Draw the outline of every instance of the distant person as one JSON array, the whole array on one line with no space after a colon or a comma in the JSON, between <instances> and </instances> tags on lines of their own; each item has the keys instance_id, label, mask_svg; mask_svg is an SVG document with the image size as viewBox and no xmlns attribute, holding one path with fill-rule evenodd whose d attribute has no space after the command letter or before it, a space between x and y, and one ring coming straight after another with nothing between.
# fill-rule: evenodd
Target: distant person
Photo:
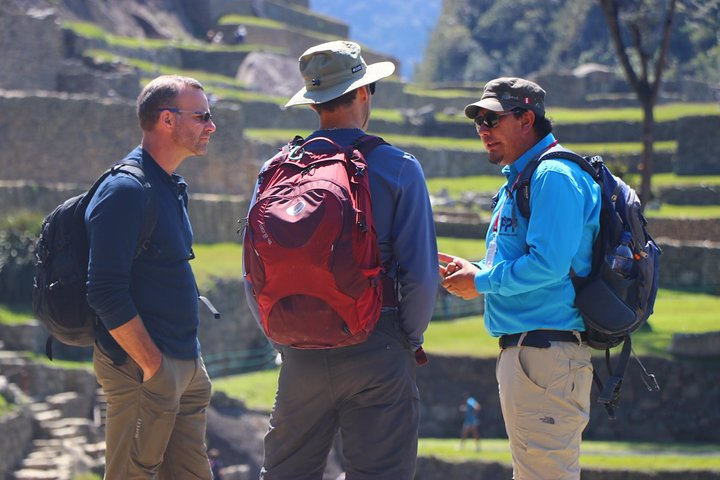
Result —
<instances>
[{"instance_id":1,"label":"distant person","mask_svg":"<svg viewBox=\"0 0 720 480\"><path fill-rule=\"evenodd\" d=\"M481 409L480 403L468 393L464 393L463 397L464 401L460 408L464 415L463 423L461 431L460 442L461 449L464 448L464 442L471 434L475 440L475 447L476 451L480 450L479 417L479 413Z\"/></svg>"},{"instance_id":2,"label":"distant person","mask_svg":"<svg viewBox=\"0 0 720 480\"><path fill-rule=\"evenodd\" d=\"M348 346L308 349L277 345L283 360L269 430L265 437L265 454L261 476L264 480L321 479L336 432L341 434L347 479L410 480L414 478L417 450L419 419L419 399L416 381L416 366L428 361L422 348L423 336L432 315L439 282L435 257L437 250L432 212L421 164L412 155L388 144L381 144L367 155L372 211L383 264L388 267L378 280L385 285L382 310L375 326L366 339ZM299 59L300 72L306 84L285 106L307 105L318 114L320 126L308 138L325 137L345 148L365 136L371 114L372 98L377 82L395 72L390 61L366 65L356 42L336 41L309 48ZM249 304L259 323L258 306L251 282L245 282ZM329 149L325 140L312 143L307 147L312 152ZM305 312L309 323L318 313L315 308ZM296 278L288 278L287 282L303 282L303 273ZM288 213L293 216L303 210L295 209Z\"/></svg>"},{"instance_id":3,"label":"distant person","mask_svg":"<svg viewBox=\"0 0 720 480\"><path fill-rule=\"evenodd\" d=\"M559 145L552 132L552 123L545 117L544 90L535 83L524 79L503 77L488 82L479 101L465 107L465 115L473 120L492 164L501 165L507 180L500 190L486 237L486 257L478 263L440 253L440 271L448 291L467 300L485 294L485 325L491 335L499 338L500 352L496 372L501 407L512 453L514 479L580 480L579 459L581 435L589 420L592 371L590 348L583 340L584 324L581 314L574 305L575 293L571 276L586 276L591 271L592 247L599 230L600 187L580 166L570 161L550 158L542 162L532 176L529 201L532 214L529 220L518 211L517 199L525 190L518 187L516 179L530 162Z\"/></svg>"},{"instance_id":4,"label":"distant person","mask_svg":"<svg viewBox=\"0 0 720 480\"><path fill-rule=\"evenodd\" d=\"M105 479L212 479L205 444L207 406L210 402L211 384L201 356L198 335L199 320L197 287L189 261L192 257L192 232L187 211L187 183L175 171L187 157L206 155L210 138L215 129L202 85L195 79L177 76L161 76L148 83L137 98L137 112L143 133L141 143L125 157L139 162L154 193L157 222L146 247L138 251L138 239L148 207L145 188L134 176L123 172L110 176L102 183L90 202L85 215L89 246L87 301L100 318L93 358L95 373L107 399Z\"/></svg>"},{"instance_id":5,"label":"distant person","mask_svg":"<svg viewBox=\"0 0 720 480\"><path fill-rule=\"evenodd\" d=\"M234 32L233 36L233 40L235 44L240 44L244 43L247 33L247 28L243 25L238 25Z\"/></svg>"}]
</instances>

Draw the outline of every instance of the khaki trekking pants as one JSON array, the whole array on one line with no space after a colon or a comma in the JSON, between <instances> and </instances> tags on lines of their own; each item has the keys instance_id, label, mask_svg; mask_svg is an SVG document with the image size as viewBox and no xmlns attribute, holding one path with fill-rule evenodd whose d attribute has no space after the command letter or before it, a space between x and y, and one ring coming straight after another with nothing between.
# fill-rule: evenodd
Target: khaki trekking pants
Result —
<instances>
[{"instance_id":1,"label":"khaki trekking pants","mask_svg":"<svg viewBox=\"0 0 720 480\"><path fill-rule=\"evenodd\" d=\"M144 383L142 369L130 358L122 365L117 365L96 345L93 359L96 376L105 393L107 402L105 479L112 480L139 479L197 479L212 480L205 444L206 422L206 411L210 401L211 385L202 359L181 360L163 355L161 367L151 379Z\"/></svg>"},{"instance_id":2,"label":"khaki trekking pants","mask_svg":"<svg viewBox=\"0 0 720 480\"><path fill-rule=\"evenodd\" d=\"M506 348L500 352L496 371L501 407L512 454L514 480L580 480L579 454L582 432L588 423L590 408L590 392L592 384L592 370L590 350L588 346L570 342L551 342L551 348L539 348L523 346Z\"/></svg>"}]
</instances>

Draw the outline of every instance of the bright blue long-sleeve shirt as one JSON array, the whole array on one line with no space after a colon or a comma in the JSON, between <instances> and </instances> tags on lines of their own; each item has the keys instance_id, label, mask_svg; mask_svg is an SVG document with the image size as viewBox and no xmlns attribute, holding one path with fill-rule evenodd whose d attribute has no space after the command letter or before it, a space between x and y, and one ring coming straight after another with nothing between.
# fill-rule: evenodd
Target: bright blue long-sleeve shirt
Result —
<instances>
[{"instance_id":1,"label":"bright blue long-sleeve shirt","mask_svg":"<svg viewBox=\"0 0 720 480\"><path fill-rule=\"evenodd\" d=\"M568 330L584 331L584 324L578 309L573 306L575 293L570 274L571 267L578 276L587 276L591 268L593 242L599 232L600 187L580 166L568 160L550 159L542 162L532 176L530 191L530 218L526 219L518 210L516 199L517 192L512 187L518 176L529 163L557 141L550 133L512 164L502 169L508 180L500 191L498 203L493 212L486 240L490 252L492 242L496 243L494 258L491 263L487 257L479 263L480 269L474 278L477 291L485 294L485 323L488 331L493 337L539 329Z\"/></svg>"},{"instance_id":2,"label":"bright blue long-sleeve shirt","mask_svg":"<svg viewBox=\"0 0 720 480\"><path fill-rule=\"evenodd\" d=\"M117 328L139 314L150 336L162 352L174 358L192 359L199 355L197 329L199 324L197 287L190 263L193 236L187 212L187 185L182 177L176 174L168 175L144 149L138 147L127 156L142 164L146 179L151 184L158 212L157 222L150 239L152 250L134 259L146 207L146 192L138 180L129 174L121 173L109 176L99 187L86 210L85 219L90 249L87 288L88 302L98 315L107 329ZM124 358L124 352L104 328L99 330L97 339L109 355L117 360Z\"/></svg>"},{"instance_id":3,"label":"bright blue long-sleeve shirt","mask_svg":"<svg viewBox=\"0 0 720 480\"><path fill-rule=\"evenodd\" d=\"M399 285L399 314L401 326L413 348L417 349L422 345L425 331L431 318L439 285L439 277L437 269L437 248L432 211L422 168L415 157L395 147L388 145L380 145L372 151L367 158L370 183L373 216L383 263L390 266L388 275L396 279ZM316 130L308 139L319 136L326 137L341 145L350 145L366 133L359 129ZM259 322L257 307L251 287L246 282L246 293L255 318Z\"/></svg>"}]
</instances>

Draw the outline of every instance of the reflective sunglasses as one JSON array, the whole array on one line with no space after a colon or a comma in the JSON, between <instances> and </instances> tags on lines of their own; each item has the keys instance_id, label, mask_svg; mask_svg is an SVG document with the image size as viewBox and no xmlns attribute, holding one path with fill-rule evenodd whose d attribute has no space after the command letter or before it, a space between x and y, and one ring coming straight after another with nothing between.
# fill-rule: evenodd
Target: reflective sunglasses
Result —
<instances>
[{"instance_id":1,"label":"reflective sunglasses","mask_svg":"<svg viewBox=\"0 0 720 480\"><path fill-rule=\"evenodd\" d=\"M371 95L374 95L376 88L376 83L374 82L368 85L369 90Z\"/></svg>"},{"instance_id":2,"label":"reflective sunglasses","mask_svg":"<svg viewBox=\"0 0 720 480\"><path fill-rule=\"evenodd\" d=\"M158 111L169 111L175 113L190 113L197 117L197 119L202 121L203 123L207 123L212 120L212 116L210 112L204 111L198 111L184 110L176 108L168 107L158 108Z\"/></svg>"},{"instance_id":3,"label":"reflective sunglasses","mask_svg":"<svg viewBox=\"0 0 720 480\"><path fill-rule=\"evenodd\" d=\"M510 115L516 113L515 109L505 112L501 113L491 112L493 111L488 112L484 115L478 115L474 118L474 122L477 128L484 125L490 129L496 128L499 124L500 118L504 116Z\"/></svg>"}]
</instances>

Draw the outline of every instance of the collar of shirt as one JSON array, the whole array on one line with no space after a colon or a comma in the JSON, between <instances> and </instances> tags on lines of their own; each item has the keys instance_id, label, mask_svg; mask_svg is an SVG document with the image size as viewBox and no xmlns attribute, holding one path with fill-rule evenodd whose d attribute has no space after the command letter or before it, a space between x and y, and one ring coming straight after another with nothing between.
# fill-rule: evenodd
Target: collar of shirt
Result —
<instances>
[{"instance_id":1,"label":"collar of shirt","mask_svg":"<svg viewBox=\"0 0 720 480\"><path fill-rule=\"evenodd\" d=\"M554 143L557 141L551 132L543 138L510 165L503 167L502 172L508 179L509 182L515 179L522 170L534 159L540 155Z\"/></svg>"}]
</instances>

